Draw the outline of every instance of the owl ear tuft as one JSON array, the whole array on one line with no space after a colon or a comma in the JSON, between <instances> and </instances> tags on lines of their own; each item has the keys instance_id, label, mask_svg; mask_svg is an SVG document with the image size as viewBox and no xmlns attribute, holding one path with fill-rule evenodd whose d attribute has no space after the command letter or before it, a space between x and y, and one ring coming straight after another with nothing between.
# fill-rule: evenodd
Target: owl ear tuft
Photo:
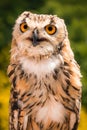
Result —
<instances>
[{"instance_id":1,"label":"owl ear tuft","mask_svg":"<svg viewBox=\"0 0 87 130\"><path fill-rule=\"evenodd\" d=\"M61 21L64 27L66 37L68 37L68 33L66 24L65 23L64 19L61 19Z\"/></svg>"}]
</instances>

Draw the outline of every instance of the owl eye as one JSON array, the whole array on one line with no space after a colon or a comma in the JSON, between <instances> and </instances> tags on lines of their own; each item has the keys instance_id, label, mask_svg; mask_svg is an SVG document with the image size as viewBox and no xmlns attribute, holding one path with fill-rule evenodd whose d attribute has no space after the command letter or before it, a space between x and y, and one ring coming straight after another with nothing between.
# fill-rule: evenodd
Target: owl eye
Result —
<instances>
[{"instance_id":1,"label":"owl eye","mask_svg":"<svg viewBox=\"0 0 87 130\"><path fill-rule=\"evenodd\" d=\"M20 29L22 32L26 32L29 28L26 22L20 24Z\"/></svg>"},{"instance_id":2,"label":"owl eye","mask_svg":"<svg viewBox=\"0 0 87 130\"><path fill-rule=\"evenodd\" d=\"M45 27L46 32L50 35L52 35L57 32L55 31L57 30L55 26L54 25L50 25L50 24L46 26Z\"/></svg>"}]
</instances>

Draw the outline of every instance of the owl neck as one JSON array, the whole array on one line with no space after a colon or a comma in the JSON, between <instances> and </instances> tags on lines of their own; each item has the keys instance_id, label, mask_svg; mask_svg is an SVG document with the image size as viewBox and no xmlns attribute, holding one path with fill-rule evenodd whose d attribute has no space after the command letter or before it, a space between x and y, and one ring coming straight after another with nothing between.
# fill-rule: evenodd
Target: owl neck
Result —
<instances>
[{"instance_id":1,"label":"owl neck","mask_svg":"<svg viewBox=\"0 0 87 130\"><path fill-rule=\"evenodd\" d=\"M53 56L49 58L47 58L37 61L39 60L32 60L24 57L20 58L20 63L22 67L22 69L26 72L24 73L31 74L29 73L37 75L38 77L42 77L44 75L49 74L55 71L53 70L56 68L60 68L62 64L63 66L64 62L62 57L59 53L58 55L55 56L57 57Z\"/></svg>"}]
</instances>

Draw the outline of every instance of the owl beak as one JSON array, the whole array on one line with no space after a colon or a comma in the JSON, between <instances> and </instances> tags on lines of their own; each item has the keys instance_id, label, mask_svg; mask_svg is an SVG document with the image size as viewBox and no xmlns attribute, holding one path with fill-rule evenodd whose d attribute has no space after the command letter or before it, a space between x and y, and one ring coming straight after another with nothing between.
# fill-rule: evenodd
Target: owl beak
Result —
<instances>
[{"instance_id":1,"label":"owl beak","mask_svg":"<svg viewBox=\"0 0 87 130\"><path fill-rule=\"evenodd\" d=\"M33 40L32 42L33 46L37 46L39 44L38 39L38 30L36 29L34 29L33 34L33 38L32 36Z\"/></svg>"}]
</instances>

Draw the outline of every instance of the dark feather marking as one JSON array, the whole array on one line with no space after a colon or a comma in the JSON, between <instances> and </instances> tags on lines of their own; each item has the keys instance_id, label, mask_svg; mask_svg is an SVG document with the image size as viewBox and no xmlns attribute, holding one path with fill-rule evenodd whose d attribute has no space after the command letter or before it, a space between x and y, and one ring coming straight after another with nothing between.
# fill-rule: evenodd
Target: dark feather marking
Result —
<instances>
[{"instance_id":1,"label":"dark feather marking","mask_svg":"<svg viewBox=\"0 0 87 130\"><path fill-rule=\"evenodd\" d=\"M72 95L70 95L69 91L69 87L70 87L72 86L67 86L67 89L65 90L68 96L73 100L75 100L74 96L73 98Z\"/></svg>"},{"instance_id":2,"label":"dark feather marking","mask_svg":"<svg viewBox=\"0 0 87 130\"><path fill-rule=\"evenodd\" d=\"M73 86L70 86L77 91L79 91L79 89Z\"/></svg>"},{"instance_id":3,"label":"dark feather marking","mask_svg":"<svg viewBox=\"0 0 87 130\"><path fill-rule=\"evenodd\" d=\"M50 22L50 24L55 24L55 22L54 17L51 17Z\"/></svg>"},{"instance_id":4,"label":"dark feather marking","mask_svg":"<svg viewBox=\"0 0 87 130\"><path fill-rule=\"evenodd\" d=\"M40 80L38 89L41 89L41 82Z\"/></svg>"},{"instance_id":5,"label":"dark feather marking","mask_svg":"<svg viewBox=\"0 0 87 130\"><path fill-rule=\"evenodd\" d=\"M62 98L64 102L70 103L69 102L71 101L69 99L64 97L61 95Z\"/></svg>"},{"instance_id":6,"label":"dark feather marking","mask_svg":"<svg viewBox=\"0 0 87 130\"><path fill-rule=\"evenodd\" d=\"M27 96L31 96L32 94L33 93L28 93Z\"/></svg>"},{"instance_id":7,"label":"dark feather marking","mask_svg":"<svg viewBox=\"0 0 87 130\"><path fill-rule=\"evenodd\" d=\"M54 80L57 80L57 76L58 75L54 74L53 75Z\"/></svg>"},{"instance_id":8,"label":"dark feather marking","mask_svg":"<svg viewBox=\"0 0 87 130\"><path fill-rule=\"evenodd\" d=\"M56 75L60 72L59 71L56 67L54 70L54 71Z\"/></svg>"},{"instance_id":9,"label":"dark feather marking","mask_svg":"<svg viewBox=\"0 0 87 130\"><path fill-rule=\"evenodd\" d=\"M54 123L52 121L49 126L49 129L52 129L54 125Z\"/></svg>"},{"instance_id":10,"label":"dark feather marking","mask_svg":"<svg viewBox=\"0 0 87 130\"><path fill-rule=\"evenodd\" d=\"M66 66L70 66L69 65L67 62L64 62L65 67Z\"/></svg>"},{"instance_id":11,"label":"dark feather marking","mask_svg":"<svg viewBox=\"0 0 87 130\"><path fill-rule=\"evenodd\" d=\"M42 129L44 125L43 124L41 121L40 125L40 129Z\"/></svg>"},{"instance_id":12,"label":"dark feather marking","mask_svg":"<svg viewBox=\"0 0 87 130\"><path fill-rule=\"evenodd\" d=\"M15 70L14 68L13 70L12 70L9 72L8 77L11 77Z\"/></svg>"},{"instance_id":13,"label":"dark feather marking","mask_svg":"<svg viewBox=\"0 0 87 130\"><path fill-rule=\"evenodd\" d=\"M49 75L48 77L47 73L45 77L48 79L49 79Z\"/></svg>"},{"instance_id":14,"label":"dark feather marking","mask_svg":"<svg viewBox=\"0 0 87 130\"><path fill-rule=\"evenodd\" d=\"M30 117L31 129L34 130L33 128L32 121L31 117Z\"/></svg>"},{"instance_id":15,"label":"dark feather marking","mask_svg":"<svg viewBox=\"0 0 87 130\"><path fill-rule=\"evenodd\" d=\"M72 130L77 130L78 126L78 121L76 121Z\"/></svg>"},{"instance_id":16,"label":"dark feather marking","mask_svg":"<svg viewBox=\"0 0 87 130\"><path fill-rule=\"evenodd\" d=\"M26 115L32 112L32 109L30 109L26 114Z\"/></svg>"},{"instance_id":17,"label":"dark feather marking","mask_svg":"<svg viewBox=\"0 0 87 130\"><path fill-rule=\"evenodd\" d=\"M24 92L19 99L19 100L23 100L23 99L26 94L26 92Z\"/></svg>"},{"instance_id":18,"label":"dark feather marking","mask_svg":"<svg viewBox=\"0 0 87 130\"><path fill-rule=\"evenodd\" d=\"M15 76L12 81L13 85L14 89L16 85L16 78L18 77Z\"/></svg>"},{"instance_id":19,"label":"dark feather marking","mask_svg":"<svg viewBox=\"0 0 87 130\"><path fill-rule=\"evenodd\" d=\"M19 109L18 108L18 103L19 102L15 101L13 102L12 103L12 111Z\"/></svg>"},{"instance_id":20,"label":"dark feather marking","mask_svg":"<svg viewBox=\"0 0 87 130\"><path fill-rule=\"evenodd\" d=\"M54 96L55 94L55 93L51 87L49 83L48 87L50 91L51 91Z\"/></svg>"},{"instance_id":21,"label":"dark feather marking","mask_svg":"<svg viewBox=\"0 0 87 130\"><path fill-rule=\"evenodd\" d=\"M66 82L68 86L72 84L71 83L69 79L66 79Z\"/></svg>"},{"instance_id":22,"label":"dark feather marking","mask_svg":"<svg viewBox=\"0 0 87 130\"><path fill-rule=\"evenodd\" d=\"M45 87L47 88L48 87L46 83L44 82Z\"/></svg>"},{"instance_id":23,"label":"dark feather marking","mask_svg":"<svg viewBox=\"0 0 87 130\"><path fill-rule=\"evenodd\" d=\"M74 100L76 99L72 97L69 93L68 91L67 94L72 100Z\"/></svg>"},{"instance_id":24,"label":"dark feather marking","mask_svg":"<svg viewBox=\"0 0 87 130\"><path fill-rule=\"evenodd\" d=\"M25 116L21 115L20 114L20 118L23 118Z\"/></svg>"},{"instance_id":25,"label":"dark feather marking","mask_svg":"<svg viewBox=\"0 0 87 130\"><path fill-rule=\"evenodd\" d=\"M29 81L29 76L27 74L24 75L27 83L28 79ZM31 75L30 76L31 78Z\"/></svg>"},{"instance_id":26,"label":"dark feather marking","mask_svg":"<svg viewBox=\"0 0 87 130\"><path fill-rule=\"evenodd\" d=\"M75 110L71 108L70 108L67 106L66 106L63 104L64 107L70 111L75 112Z\"/></svg>"},{"instance_id":27,"label":"dark feather marking","mask_svg":"<svg viewBox=\"0 0 87 130\"><path fill-rule=\"evenodd\" d=\"M65 117L65 121L68 122L69 122L69 117L68 119L67 115L63 116Z\"/></svg>"},{"instance_id":28,"label":"dark feather marking","mask_svg":"<svg viewBox=\"0 0 87 130\"><path fill-rule=\"evenodd\" d=\"M61 130L63 129L63 125L64 125L63 123L60 129Z\"/></svg>"},{"instance_id":29,"label":"dark feather marking","mask_svg":"<svg viewBox=\"0 0 87 130\"><path fill-rule=\"evenodd\" d=\"M59 102L59 100L55 98L55 101L58 102Z\"/></svg>"},{"instance_id":30,"label":"dark feather marking","mask_svg":"<svg viewBox=\"0 0 87 130\"><path fill-rule=\"evenodd\" d=\"M58 123L57 126L58 129L60 127L60 123Z\"/></svg>"},{"instance_id":31,"label":"dark feather marking","mask_svg":"<svg viewBox=\"0 0 87 130\"><path fill-rule=\"evenodd\" d=\"M42 58L42 55L39 56L41 61Z\"/></svg>"},{"instance_id":32,"label":"dark feather marking","mask_svg":"<svg viewBox=\"0 0 87 130\"><path fill-rule=\"evenodd\" d=\"M23 15L27 16L25 17L29 17L30 14L28 13Z\"/></svg>"},{"instance_id":33,"label":"dark feather marking","mask_svg":"<svg viewBox=\"0 0 87 130\"><path fill-rule=\"evenodd\" d=\"M30 13L29 15L29 13L25 14L27 13L23 14L26 16L22 19L24 20L21 20L21 23L26 22L26 18L29 17ZM29 18L29 19L30 19L31 18Z\"/></svg>"},{"instance_id":34,"label":"dark feather marking","mask_svg":"<svg viewBox=\"0 0 87 130\"><path fill-rule=\"evenodd\" d=\"M29 109L35 106L36 102L30 105L28 105L28 107Z\"/></svg>"},{"instance_id":35,"label":"dark feather marking","mask_svg":"<svg viewBox=\"0 0 87 130\"><path fill-rule=\"evenodd\" d=\"M50 83L48 86L49 90L51 90L52 91Z\"/></svg>"},{"instance_id":36,"label":"dark feather marking","mask_svg":"<svg viewBox=\"0 0 87 130\"><path fill-rule=\"evenodd\" d=\"M19 115L21 115L21 109L19 109L18 118L18 130L23 130L23 123L22 123L20 118L23 118Z\"/></svg>"},{"instance_id":37,"label":"dark feather marking","mask_svg":"<svg viewBox=\"0 0 87 130\"><path fill-rule=\"evenodd\" d=\"M68 89L69 89L69 87L68 85L66 89L62 86L63 89L67 96L68 95L72 100L76 100L72 97L71 98L71 94L70 96Z\"/></svg>"},{"instance_id":38,"label":"dark feather marking","mask_svg":"<svg viewBox=\"0 0 87 130\"><path fill-rule=\"evenodd\" d=\"M64 99L62 100L70 105L66 106L65 105L63 102L64 107L71 111L75 112L75 108L76 108L74 103L72 99L71 101L67 98L64 98L61 94L61 98ZM71 103L72 102L71 106L69 103ZM71 97L69 98L73 99Z\"/></svg>"},{"instance_id":39,"label":"dark feather marking","mask_svg":"<svg viewBox=\"0 0 87 130\"><path fill-rule=\"evenodd\" d=\"M60 52L64 46L62 43L64 42L60 42L58 46L58 51Z\"/></svg>"},{"instance_id":40,"label":"dark feather marking","mask_svg":"<svg viewBox=\"0 0 87 130\"><path fill-rule=\"evenodd\" d=\"M73 71L69 70L68 70L71 75L73 75Z\"/></svg>"},{"instance_id":41,"label":"dark feather marking","mask_svg":"<svg viewBox=\"0 0 87 130\"><path fill-rule=\"evenodd\" d=\"M25 103L30 99L28 97L27 99L22 102Z\"/></svg>"},{"instance_id":42,"label":"dark feather marking","mask_svg":"<svg viewBox=\"0 0 87 130\"><path fill-rule=\"evenodd\" d=\"M59 71L56 67L54 70L53 77L56 81L57 80Z\"/></svg>"},{"instance_id":43,"label":"dark feather marking","mask_svg":"<svg viewBox=\"0 0 87 130\"><path fill-rule=\"evenodd\" d=\"M52 90L52 94L55 95L55 93L53 89Z\"/></svg>"},{"instance_id":44,"label":"dark feather marking","mask_svg":"<svg viewBox=\"0 0 87 130\"><path fill-rule=\"evenodd\" d=\"M16 64L11 64L11 66L16 66Z\"/></svg>"},{"instance_id":45,"label":"dark feather marking","mask_svg":"<svg viewBox=\"0 0 87 130\"><path fill-rule=\"evenodd\" d=\"M39 83L40 87L41 85L41 80Z\"/></svg>"},{"instance_id":46,"label":"dark feather marking","mask_svg":"<svg viewBox=\"0 0 87 130\"><path fill-rule=\"evenodd\" d=\"M36 104L37 106L43 103L41 101Z\"/></svg>"},{"instance_id":47,"label":"dark feather marking","mask_svg":"<svg viewBox=\"0 0 87 130\"><path fill-rule=\"evenodd\" d=\"M68 87L70 86L66 86L66 87L63 85L61 85L64 92L68 95Z\"/></svg>"},{"instance_id":48,"label":"dark feather marking","mask_svg":"<svg viewBox=\"0 0 87 130\"><path fill-rule=\"evenodd\" d=\"M23 69L20 74L20 78L22 78L24 74L24 73Z\"/></svg>"},{"instance_id":49,"label":"dark feather marking","mask_svg":"<svg viewBox=\"0 0 87 130\"><path fill-rule=\"evenodd\" d=\"M24 109L29 108L29 109L33 107L36 103L35 101L34 103L29 105L29 104L24 107Z\"/></svg>"},{"instance_id":50,"label":"dark feather marking","mask_svg":"<svg viewBox=\"0 0 87 130\"><path fill-rule=\"evenodd\" d=\"M34 85L35 87L37 84L37 82L35 82Z\"/></svg>"},{"instance_id":51,"label":"dark feather marking","mask_svg":"<svg viewBox=\"0 0 87 130\"><path fill-rule=\"evenodd\" d=\"M18 92L14 91L13 94L13 98L17 98L18 96Z\"/></svg>"},{"instance_id":52,"label":"dark feather marking","mask_svg":"<svg viewBox=\"0 0 87 130\"><path fill-rule=\"evenodd\" d=\"M46 98L45 101L42 102L42 107L43 107L47 100Z\"/></svg>"},{"instance_id":53,"label":"dark feather marking","mask_svg":"<svg viewBox=\"0 0 87 130\"><path fill-rule=\"evenodd\" d=\"M63 71L64 75L69 78L70 78L70 76L69 72Z\"/></svg>"},{"instance_id":54,"label":"dark feather marking","mask_svg":"<svg viewBox=\"0 0 87 130\"><path fill-rule=\"evenodd\" d=\"M24 92L21 96L23 98L26 94L28 92Z\"/></svg>"},{"instance_id":55,"label":"dark feather marking","mask_svg":"<svg viewBox=\"0 0 87 130\"><path fill-rule=\"evenodd\" d=\"M40 99L43 95L43 94L42 92L39 96Z\"/></svg>"}]
</instances>

